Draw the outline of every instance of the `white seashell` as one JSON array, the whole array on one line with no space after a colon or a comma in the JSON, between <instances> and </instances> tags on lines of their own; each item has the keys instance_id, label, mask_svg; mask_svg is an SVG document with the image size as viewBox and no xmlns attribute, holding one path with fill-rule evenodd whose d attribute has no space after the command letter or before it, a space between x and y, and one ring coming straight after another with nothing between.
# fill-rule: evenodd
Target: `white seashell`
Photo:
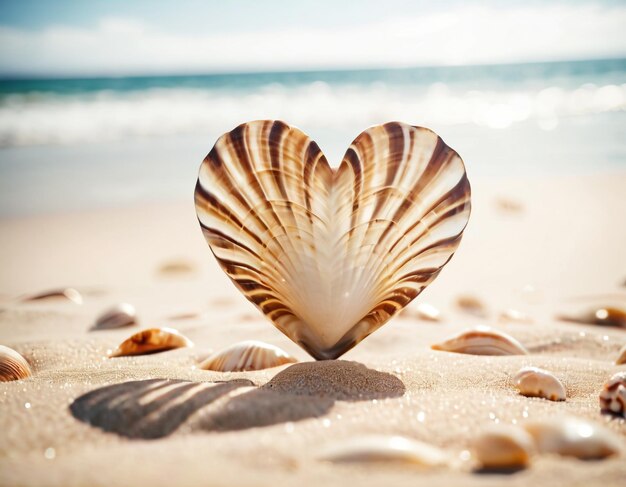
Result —
<instances>
[{"instance_id":1,"label":"white seashell","mask_svg":"<svg viewBox=\"0 0 626 487\"><path fill-rule=\"evenodd\" d=\"M137 324L137 317L135 307L127 303L121 303L108 309L99 316L94 324L93 329L111 329L134 325Z\"/></svg>"},{"instance_id":2,"label":"white seashell","mask_svg":"<svg viewBox=\"0 0 626 487\"><path fill-rule=\"evenodd\" d=\"M232 372L260 370L297 362L297 359L291 356L283 350L273 345L258 341L244 341L233 345L219 352L213 354L200 364L200 368L206 370L211 370L223 372Z\"/></svg>"},{"instance_id":3,"label":"white seashell","mask_svg":"<svg viewBox=\"0 0 626 487\"><path fill-rule=\"evenodd\" d=\"M600 395L600 402L601 410L604 412L610 413L621 416L626 417L626 371L622 371L613 375L605 385Z\"/></svg>"},{"instance_id":4,"label":"white seashell","mask_svg":"<svg viewBox=\"0 0 626 487\"><path fill-rule=\"evenodd\" d=\"M219 263L243 294L265 314L279 330L317 359L331 359L339 357L385 323L420 293L438 274L457 248L470 213L470 187L461 158L430 130L396 122L369 128L354 140L337 169L332 169L316 143L299 130L279 121L266 120L246 123L221 137L201 165L195 192L196 211L205 237Z\"/></svg>"},{"instance_id":5,"label":"white seashell","mask_svg":"<svg viewBox=\"0 0 626 487\"><path fill-rule=\"evenodd\" d=\"M520 323L529 324L533 322L532 318L525 314L517 310L513 309L506 309L500 313L499 317L499 321L504 322L515 322Z\"/></svg>"},{"instance_id":6,"label":"white seashell","mask_svg":"<svg viewBox=\"0 0 626 487\"><path fill-rule=\"evenodd\" d=\"M565 456L570 456L582 459L600 459L616 454L620 451L620 439L611 431L597 424L571 417L561 418L555 416L548 420L527 422L522 426L533 437L537 450L542 453L554 453Z\"/></svg>"},{"instance_id":7,"label":"white seashell","mask_svg":"<svg viewBox=\"0 0 626 487\"><path fill-rule=\"evenodd\" d=\"M421 302L415 308L417 315L419 319L428 321L432 321L436 322L441 320L441 312L437 308L432 305L428 303Z\"/></svg>"},{"instance_id":8,"label":"white seashell","mask_svg":"<svg viewBox=\"0 0 626 487\"><path fill-rule=\"evenodd\" d=\"M75 303L79 305L83 303L83 298L79 291L73 288L60 288L46 291L24 298L25 301L37 301L46 300L61 299L68 300Z\"/></svg>"},{"instance_id":9,"label":"white seashell","mask_svg":"<svg viewBox=\"0 0 626 487\"><path fill-rule=\"evenodd\" d=\"M191 341L174 329L168 328L153 328L146 329L134 334L119 345L117 349L111 352L108 356L115 357L141 355L165 351L173 349L194 346Z\"/></svg>"},{"instance_id":10,"label":"white seashell","mask_svg":"<svg viewBox=\"0 0 626 487\"><path fill-rule=\"evenodd\" d=\"M522 428L505 425L492 425L484 430L473 442L473 448L474 456L482 468L487 469L514 469L526 467L529 463L534 449L533 438Z\"/></svg>"},{"instance_id":11,"label":"white seashell","mask_svg":"<svg viewBox=\"0 0 626 487\"><path fill-rule=\"evenodd\" d=\"M488 316L487 306L478 298L474 296L470 295L462 295L457 297L456 301L456 305L460 310L464 312L478 317L485 318Z\"/></svg>"},{"instance_id":12,"label":"white seashell","mask_svg":"<svg viewBox=\"0 0 626 487\"><path fill-rule=\"evenodd\" d=\"M564 386L558 378L548 371L535 367L525 367L520 370L513 378L514 383L520 394L529 397L539 397L555 401L564 401L566 398L566 391Z\"/></svg>"},{"instance_id":13,"label":"white seashell","mask_svg":"<svg viewBox=\"0 0 626 487\"><path fill-rule=\"evenodd\" d=\"M624 345L620 350L617 358L615 364L617 365L621 365L626 364L626 345Z\"/></svg>"},{"instance_id":14,"label":"white seashell","mask_svg":"<svg viewBox=\"0 0 626 487\"><path fill-rule=\"evenodd\" d=\"M524 355L529 353L519 341L507 334L490 328L485 326L479 326L475 328L467 330L441 343L430 346L434 350L446 351L458 353L478 355Z\"/></svg>"},{"instance_id":15,"label":"white seashell","mask_svg":"<svg viewBox=\"0 0 626 487\"><path fill-rule=\"evenodd\" d=\"M383 436L374 435L351 438L323 450L318 457L322 460L338 463L358 463L363 462L398 463L409 464L424 467L437 467L446 465L450 463L450 458L445 452L434 446L418 441L398 436Z\"/></svg>"},{"instance_id":16,"label":"white seashell","mask_svg":"<svg viewBox=\"0 0 626 487\"><path fill-rule=\"evenodd\" d=\"M5 382L24 379L31 376L32 374L29 364L23 356L16 351L6 346L0 345L0 382Z\"/></svg>"}]
</instances>

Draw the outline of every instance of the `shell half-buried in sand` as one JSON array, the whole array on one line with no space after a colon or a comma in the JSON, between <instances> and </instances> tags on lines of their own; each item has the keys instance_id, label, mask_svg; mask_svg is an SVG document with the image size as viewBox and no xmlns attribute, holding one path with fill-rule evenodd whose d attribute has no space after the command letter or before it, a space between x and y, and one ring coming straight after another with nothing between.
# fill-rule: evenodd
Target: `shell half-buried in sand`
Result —
<instances>
[{"instance_id":1,"label":"shell half-buried in sand","mask_svg":"<svg viewBox=\"0 0 626 487\"><path fill-rule=\"evenodd\" d=\"M484 430L472 443L472 450L474 454L474 458L482 469L517 469L526 467L529 463L534 449L533 439L523 428L506 425L492 425Z\"/></svg>"},{"instance_id":2,"label":"shell half-buried in sand","mask_svg":"<svg viewBox=\"0 0 626 487\"><path fill-rule=\"evenodd\" d=\"M564 386L558 378L548 371L535 367L524 367L513 377L513 381L520 394L529 397L539 397L554 401L564 401L566 398L566 391Z\"/></svg>"},{"instance_id":3,"label":"shell half-buried in sand","mask_svg":"<svg viewBox=\"0 0 626 487\"><path fill-rule=\"evenodd\" d=\"M83 303L83 298L79 291L73 288L61 288L57 289L53 289L38 293L24 298L24 301L65 300L72 302L79 305Z\"/></svg>"},{"instance_id":4,"label":"shell half-buried in sand","mask_svg":"<svg viewBox=\"0 0 626 487\"><path fill-rule=\"evenodd\" d=\"M127 303L120 303L104 311L96 320L92 329L97 330L113 329L122 327L131 326L137 324L137 314L134 306Z\"/></svg>"},{"instance_id":5,"label":"shell half-buried in sand","mask_svg":"<svg viewBox=\"0 0 626 487\"><path fill-rule=\"evenodd\" d=\"M604 386L602 391L599 396L600 400L600 405L602 412L614 414L614 415L626 417L626 371L615 373Z\"/></svg>"},{"instance_id":6,"label":"shell half-buried in sand","mask_svg":"<svg viewBox=\"0 0 626 487\"><path fill-rule=\"evenodd\" d=\"M260 370L297 362L297 359L293 357L283 350L276 346L258 341L244 341L233 345L223 350L212 355L200 364L200 369L224 372L232 372Z\"/></svg>"},{"instance_id":7,"label":"shell half-buried in sand","mask_svg":"<svg viewBox=\"0 0 626 487\"><path fill-rule=\"evenodd\" d=\"M422 442L399 436L385 436L373 435L352 438L338 442L334 445L327 447L318 455L318 459L338 463L383 463L404 464L430 468L444 466L450 463L450 458L447 453L437 447Z\"/></svg>"},{"instance_id":8,"label":"shell half-buried in sand","mask_svg":"<svg viewBox=\"0 0 626 487\"><path fill-rule=\"evenodd\" d=\"M0 382L5 382L24 379L31 376L32 374L29 364L23 356L16 351L6 346L0 345Z\"/></svg>"},{"instance_id":9,"label":"shell half-buried in sand","mask_svg":"<svg viewBox=\"0 0 626 487\"><path fill-rule=\"evenodd\" d=\"M525 355L529 353L522 344L510 335L485 326L480 326L464 331L440 343L431 346L432 350L437 350L458 353L477 355Z\"/></svg>"},{"instance_id":10,"label":"shell half-buried in sand","mask_svg":"<svg viewBox=\"0 0 626 487\"><path fill-rule=\"evenodd\" d=\"M243 294L265 314L279 330L317 359L331 359L339 357L385 323L419 294L439 273L458 247L470 213L470 187L461 157L430 129L394 122L368 128L353 141L337 169L332 169L316 143L301 131L280 121L264 120L245 123L220 137L201 165L195 192L196 211L203 233L220 265Z\"/></svg>"},{"instance_id":11,"label":"shell half-buried in sand","mask_svg":"<svg viewBox=\"0 0 626 487\"><path fill-rule=\"evenodd\" d=\"M610 306L600 306L575 315L559 315L558 318L564 321L566 321L583 324L590 324L602 326L617 327L626 328L626 310L618 307Z\"/></svg>"},{"instance_id":12,"label":"shell half-buried in sand","mask_svg":"<svg viewBox=\"0 0 626 487\"><path fill-rule=\"evenodd\" d=\"M122 342L117 349L111 352L109 356L114 357L142 355L165 351L178 348L189 347L193 345L191 341L175 330L170 328L152 328L138 332Z\"/></svg>"}]
</instances>

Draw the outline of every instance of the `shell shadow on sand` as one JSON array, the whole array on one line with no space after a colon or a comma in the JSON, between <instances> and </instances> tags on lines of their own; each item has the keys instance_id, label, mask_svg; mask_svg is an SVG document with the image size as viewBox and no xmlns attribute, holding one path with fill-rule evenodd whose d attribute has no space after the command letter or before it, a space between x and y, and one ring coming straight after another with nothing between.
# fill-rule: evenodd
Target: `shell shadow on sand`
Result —
<instances>
[{"instance_id":1,"label":"shell shadow on sand","mask_svg":"<svg viewBox=\"0 0 626 487\"><path fill-rule=\"evenodd\" d=\"M156 379L125 382L97 389L77 398L69 407L74 417L95 427L130 438L154 439L168 436L197 412L197 428L207 431L232 431L296 421L325 415L333 406L336 401L357 401L398 397L404 395L405 387L401 380L390 374L370 369L360 363L344 361L321 361L295 364L281 371L264 385L231 398L219 407L204 411L203 409L221 397L241 387L256 387L247 378L222 382L195 382L178 380Z\"/></svg>"}]
</instances>

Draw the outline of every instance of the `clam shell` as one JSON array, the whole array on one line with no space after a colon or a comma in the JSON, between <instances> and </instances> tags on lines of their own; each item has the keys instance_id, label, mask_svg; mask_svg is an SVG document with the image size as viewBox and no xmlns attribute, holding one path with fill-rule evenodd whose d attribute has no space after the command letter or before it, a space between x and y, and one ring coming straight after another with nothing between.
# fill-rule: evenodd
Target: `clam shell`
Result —
<instances>
[{"instance_id":1,"label":"clam shell","mask_svg":"<svg viewBox=\"0 0 626 487\"><path fill-rule=\"evenodd\" d=\"M479 326L475 328L467 330L440 343L431 346L432 350L437 350L458 353L478 355L525 355L529 353L522 344L510 335L490 328L485 326Z\"/></svg>"},{"instance_id":2,"label":"clam shell","mask_svg":"<svg viewBox=\"0 0 626 487\"><path fill-rule=\"evenodd\" d=\"M626 328L626 310L617 307L609 306L602 306L586 311L577 315L561 315L557 317L561 320L584 324L589 324L603 326L619 327Z\"/></svg>"},{"instance_id":3,"label":"clam shell","mask_svg":"<svg viewBox=\"0 0 626 487\"><path fill-rule=\"evenodd\" d=\"M475 458L483 469L515 469L527 467L534 449L533 438L522 428L505 425L493 425L483 431L473 442L472 447Z\"/></svg>"},{"instance_id":4,"label":"clam shell","mask_svg":"<svg viewBox=\"0 0 626 487\"><path fill-rule=\"evenodd\" d=\"M193 346L192 342L177 331L170 328L149 328L134 334L119 345L117 349L110 353L109 357L115 357L139 355L149 354L179 348Z\"/></svg>"},{"instance_id":5,"label":"clam shell","mask_svg":"<svg viewBox=\"0 0 626 487\"><path fill-rule=\"evenodd\" d=\"M615 364L618 365L626 364L626 345L624 345L620 350L618 354L618 358L616 359Z\"/></svg>"},{"instance_id":6,"label":"clam shell","mask_svg":"<svg viewBox=\"0 0 626 487\"><path fill-rule=\"evenodd\" d=\"M488 315L487 307L480 299L474 296L470 295L462 295L457 297L456 302L456 306L462 311L468 314L483 318L486 318Z\"/></svg>"},{"instance_id":7,"label":"clam shell","mask_svg":"<svg viewBox=\"0 0 626 487\"><path fill-rule=\"evenodd\" d=\"M433 132L425 128L394 122L367 129L354 140L337 169L332 169L316 143L299 130L279 121L266 120L246 123L221 137L201 165L195 192L195 204L202 231L219 264L243 294L265 314L279 330L317 359L331 359L339 357L385 323L420 293L438 274L457 248L470 213L470 187L461 158Z\"/></svg>"},{"instance_id":8,"label":"clam shell","mask_svg":"<svg viewBox=\"0 0 626 487\"><path fill-rule=\"evenodd\" d=\"M525 367L520 370L513 378L514 383L520 394L529 397L539 397L555 401L564 401L566 398L566 391L564 386L558 378L548 371L535 367Z\"/></svg>"},{"instance_id":9,"label":"clam shell","mask_svg":"<svg viewBox=\"0 0 626 487\"><path fill-rule=\"evenodd\" d=\"M23 356L16 351L6 346L0 345L0 382L5 382L24 379L31 376L32 374L29 364Z\"/></svg>"},{"instance_id":10,"label":"clam shell","mask_svg":"<svg viewBox=\"0 0 626 487\"><path fill-rule=\"evenodd\" d=\"M342 441L323 450L318 456L321 460L337 463L393 463L408 464L423 467L437 467L449 464L450 458L445 452L434 446L418 441L399 436L381 436L374 435L370 436L357 437Z\"/></svg>"},{"instance_id":11,"label":"clam shell","mask_svg":"<svg viewBox=\"0 0 626 487\"><path fill-rule=\"evenodd\" d=\"M283 350L273 345L258 341L244 341L233 345L223 350L212 355L200 364L200 368L206 370L211 370L223 372L232 372L260 370L297 362L297 359L291 356Z\"/></svg>"},{"instance_id":12,"label":"clam shell","mask_svg":"<svg viewBox=\"0 0 626 487\"><path fill-rule=\"evenodd\" d=\"M604 386L602 391L600 394L600 404L602 412L615 414L616 415L626 417L626 371L622 371L613 375Z\"/></svg>"},{"instance_id":13,"label":"clam shell","mask_svg":"<svg viewBox=\"0 0 626 487\"><path fill-rule=\"evenodd\" d=\"M601 459L619 453L621 448L619 437L609 430L597 424L571 417L561 418L555 416L548 420L527 422L522 427L533 437L537 450L541 453L554 453L564 456L570 456L582 459Z\"/></svg>"},{"instance_id":14,"label":"clam shell","mask_svg":"<svg viewBox=\"0 0 626 487\"><path fill-rule=\"evenodd\" d=\"M105 329L111 329L134 325L137 324L137 317L135 307L127 303L120 303L106 310L97 318L93 328L98 330Z\"/></svg>"},{"instance_id":15,"label":"clam shell","mask_svg":"<svg viewBox=\"0 0 626 487\"><path fill-rule=\"evenodd\" d=\"M46 291L33 295L24 298L25 301L36 301L56 299L63 299L68 300L77 304L82 304L83 300L82 296L79 291L73 288L60 288Z\"/></svg>"}]
</instances>

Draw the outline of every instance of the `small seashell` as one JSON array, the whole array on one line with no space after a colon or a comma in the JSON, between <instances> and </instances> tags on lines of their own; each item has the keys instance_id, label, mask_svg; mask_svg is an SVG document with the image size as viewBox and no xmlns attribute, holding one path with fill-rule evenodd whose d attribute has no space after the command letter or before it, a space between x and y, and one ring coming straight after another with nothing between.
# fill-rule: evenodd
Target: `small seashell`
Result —
<instances>
[{"instance_id":1,"label":"small seashell","mask_svg":"<svg viewBox=\"0 0 626 487\"><path fill-rule=\"evenodd\" d=\"M563 401L567 398L565 388L559 379L549 372L545 370L535 367L523 367L513 378L514 383L520 394L529 397L539 397L555 401Z\"/></svg>"},{"instance_id":2,"label":"small seashell","mask_svg":"<svg viewBox=\"0 0 626 487\"><path fill-rule=\"evenodd\" d=\"M532 318L525 314L517 310L513 309L506 309L500 313L499 317L499 321L504 322L513 322L520 323L529 324L533 322Z\"/></svg>"},{"instance_id":3,"label":"small seashell","mask_svg":"<svg viewBox=\"0 0 626 487\"><path fill-rule=\"evenodd\" d=\"M32 374L29 364L23 356L16 351L6 346L0 345L0 382L5 382L24 379L31 376Z\"/></svg>"},{"instance_id":4,"label":"small seashell","mask_svg":"<svg viewBox=\"0 0 626 487\"><path fill-rule=\"evenodd\" d=\"M456 306L462 311L469 314L479 317L484 318L488 316L487 309L485 305L481 300L474 296L468 295L460 295L456 300Z\"/></svg>"},{"instance_id":5,"label":"small seashell","mask_svg":"<svg viewBox=\"0 0 626 487\"><path fill-rule=\"evenodd\" d=\"M418 318L422 320L436 322L441 320L441 312L437 308L432 305L428 303L420 302L415 308L416 313Z\"/></svg>"},{"instance_id":6,"label":"small seashell","mask_svg":"<svg viewBox=\"0 0 626 487\"><path fill-rule=\"evenodd\" d=\"M505 197L498 197L495 202L497 208L505 212L514 213L518 213L522 212L524 208L523 204L518 201Z\"/></svg>"},{"instance_id":7,"label":"small seashell","mask_svg":"<svg viewBox=\"0 0 626 487\"><path fill-rule=\"evenodd\" d=\"M620 451L620 439L611 431L599 425L576 418L564 418L554 417L548 420L527 422L522 427L533 437L537 450L542 453L554 453L564 456L570 456L582 459L601 459L616 454Z\"/></svg>"},{"instance_id":8,"label":"small seashell","mask_svg":"<svg viewBox=\"0 0 626 487\"><path fill-rule=\"evenodd\" d=\"M24 301L36 301L54 299L63 299L71 301L77 304L82 304L83 300L82 296L76 289L72 288L61 288L46 291L24 298Z\"/></svg>"},{"instance_id":9,"label":"small seashell","mask_svg":"<svg viewBox=\"0 0 626 487\"><path fill-rule=\"evenodd\" d=\"M605 385L600 395L600 404L602 412L614 414L620 416L626 417L626 371L622 371L613 375Z\"/></svg>"},{"instance_id":10,"label":"small seashell","mask_svg":"<svg viewBox=\"0 0 626 487\"><path fill-rule=\"evenodd\" d=\"M558 315L559 320L573 322L583 324L589 324L603 326L619 327L626 328L626 310L620 308L609 306L596 308L577 315Z\"/></svg>"},{"instance_id":11,"label":"small seashell","mask_svg":"<svg viewBox=\"0 0 626 487\"><path fill-rule=\"evenodd\" d=\"M441 343L432 345L431 349L436 350L467 354L480 355L525 355L529 353L524 346L514 338L507 334L490 328L485 326L479 326L475 328L467 330Z\"/></svg>"},{"instance_id":12,"label":"small seashell","mask_svg":"<svg viewBox=\"0 0 626 487\"><path fill-rule=\"evenodd\" d=\"M437 447L422 442L399 436L383 436L374 435L351 438L324 450L318 457L322 460L337 463L358 463L362 462L391 463L398 463L414 465L422 467L437 467L449 464L450 458L446 453Z\"/></svg>"},{"instance_id":13,"label":"small seashell","mask_svg":"<svg viewBox=\"0 0 626 487\"><path fill-rule=\"evenodd\" d=\"M115 351L111 352L110 357L115 357L139 355L149 354L178 348L194 346L192 342L177 331L170 328L150 328L139 332L122 342Z\"/></svg>"},{"instance_id":14,"label":"small seashell","mask_svg":"<svg viewBox=\"0 0 626 487\"><path fill-rule=\"evenodd\" d=\"M475 458L483 469L517 469L526 467L529 464L532 453L534 449L533 438L522 428L499 424L488 427L473 442L473 450Z\"/></svg>"},{"instance_id":15,"label":"small seashell","mask_svg":"<svg viewBox=\"0 0 626 487\"><path fill-rule=\"evenodd\" d=\"M159 268L158 272L163 275L172 276L190 274L194 272L194 265L188 261L182 260L174 260L163 263Z\"/></svg>"},{"instance_id":16,"label":"small seashell","mask_svg":"<svg viewBox=\"0 0 626 487\"><path fill-rule=\"evenodd\" d=\"M286 352L278 347L259 341L244 341L235 344L219 352L216 352L200 364L200 369L224 372L230 372L251 371L271 368L290 363L294 363L298 360L291 356Z\"/></svg>"},{"instance_id":17,"label":"small seashell","mask_svg":"<svg viewBox=\"0 0 626 487\"><path fill-rule=\"evenodd\" d=\"M615 364L617 365L621 365L626 364L626 345L624 345L619 352L618 357L616 360Z\"/></svg>"},{"instance_id":18,"label":"small seashell","mask_svg":"<svg viewBox=\"0 0 626 487\"><path fill-rule=\"evenodd\" d=\"M93 328L97 330L106 329L111 329L134 325L137 324L136 310L133 306L127 303L120 303L108 309L97 318Z\"/></svg>"}]
</instances>

